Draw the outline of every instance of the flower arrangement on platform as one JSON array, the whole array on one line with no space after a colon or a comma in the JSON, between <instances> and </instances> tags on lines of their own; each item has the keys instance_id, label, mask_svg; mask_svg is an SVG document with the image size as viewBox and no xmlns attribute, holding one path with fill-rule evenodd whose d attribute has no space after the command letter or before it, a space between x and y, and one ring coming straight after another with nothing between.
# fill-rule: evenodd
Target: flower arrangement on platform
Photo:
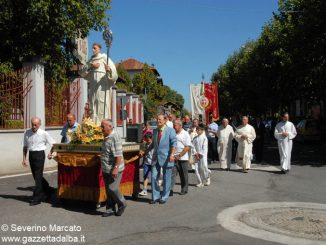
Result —
<instances>
[{"instance_id":1,"label":"flower arrangement on platform","mask_svg":"<svg viewBox=\"0 0 326 245\"><path fill-rule=\"evenodd\" d=\"M70 128L67 133L70 141L70 144L97 144L102 143L104 138L101 127L96 125L90 118L84 118L81 124L81 126L80 124L74 132Z\"/></svg>"}]
</instances>

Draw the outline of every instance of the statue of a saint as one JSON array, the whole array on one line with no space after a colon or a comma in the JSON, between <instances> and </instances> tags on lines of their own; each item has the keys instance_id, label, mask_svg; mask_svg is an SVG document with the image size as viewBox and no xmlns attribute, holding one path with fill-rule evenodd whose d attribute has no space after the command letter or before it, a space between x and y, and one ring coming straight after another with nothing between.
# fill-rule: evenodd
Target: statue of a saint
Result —
<instances>
[{"instance_id":1,"label":"statue of a saint","mask_svg":"<svg viewBox=\"0 0 326 245\"><path fill-rule=\"evenodd\" d=\"M103 53L100 53L101 49L101 45L95 42L92 47L93 54L89 61L82 68L79 73L84 78L89 81L89 96L88 94L90 109L90 114L93 121L98 125L100 125L101 121L107 118L111 118L111 109L112 87L115 84L118 77L117 71L115 65L111 59L107 57L107 55Z\"/></svg>"}]
</instances>

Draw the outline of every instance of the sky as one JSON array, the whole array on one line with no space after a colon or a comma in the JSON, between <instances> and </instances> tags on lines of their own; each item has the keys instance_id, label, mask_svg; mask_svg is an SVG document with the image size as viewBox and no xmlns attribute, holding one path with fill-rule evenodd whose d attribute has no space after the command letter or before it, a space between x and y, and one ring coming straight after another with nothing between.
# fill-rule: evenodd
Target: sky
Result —
<instances>
[{"instance_id":1,"label":"sky","mask_svg":"<svg viewBox=\"0 0 326 245\"><path fill-rule=\"evenodd\" d=\"M106 13L110 17L109 26L113 33L113 41L110 51L110 57L116 63L129 58L133 58L148 64L154 64L165 84L184 96L185 101L184 108L191 110L189 85L200 83L203 75L206 82L210 82L212 74L217 70L219 66L225 63L228 57L242 46L247 40L254 40L260 35L263 25L267 23L278 9L277 0L112 0L112 8ZM92 42L101 42L104 52L106 48L101 33L92 31L88 39L90 52Z\"/></svg>"}]
</instances>

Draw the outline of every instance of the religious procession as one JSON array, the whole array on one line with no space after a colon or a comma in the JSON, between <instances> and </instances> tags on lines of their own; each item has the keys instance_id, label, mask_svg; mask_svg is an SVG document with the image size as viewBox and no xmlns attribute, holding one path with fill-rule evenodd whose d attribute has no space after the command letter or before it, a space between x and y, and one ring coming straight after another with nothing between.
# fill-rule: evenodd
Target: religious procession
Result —
<instances>
[{"instance_id":1,"label":"religious procession","mask_svg":"<svg viewBox=\"0 0 326 245\"><path fill-rule=\"evenodd\" d=\"M137 181L132 181L132 195L147 196L150 182L151 198L149 204L165 204L174 193L176 178L179 175L181 188L180 195L186 195L189 190L189 171L194 170L197 181L194 185L199 188L209 186L211 182L209 164L220 164L221 170L231 171L232 157L235 151L234 161L241 169L242 173L248 173L255 155L258 162L262 161L265 126L259 117L250 125L248 115L242 116L240 125L235 121L229 118L223 118L219 126L217 89L215 94L210 99L202 96L193 98L193 108L204 102L200 107L203 113L194 110L192 114L199 117L191 119L188 114L181 118L171 113L167 114L159 113L155 119L155 129L151 129L149 122L144 122L142 128L142 138L140 143L133 142L139 149L134 154ZM124 175L126 160L128 164L131 160L124 157L122 137L115 129L112 117L117 118L116 112L111 113L112 89L118 78L117 70L113 62L106 54L100 53L101 45L95 42L92 46L93 56L80 70L80 75L89 81L89 106L90 115L88 125L77 123L75 114L69 113L67 117L67 121L60 134L62 136L61 143L66 145L56 145L54 139L45 131L41 129L41 119L35 115L31 120L31 128L24 133L23 142L23 166L27 166L27 153L29 153L29 160L32 173L35 180L35 188L30 205L34 206L50 198L55 192L43 176L45 156L44 151L48 144L51 148L48 158L54 158L63 165L78 169L78 160L72 161L75 156L70 145L78 149L78 140L83 140L82 134L86 131L86 136L91 132L99 137L94 136L94 142L103 142L100 148L99 160L100 166L99 175L104 184L102 190L91 193L85 188L84 194L82 189L77 190L73 187L85 181L83 179L69 183L68 179L75 175L64 169L59 169L59 178L58 197L95 201L99 209L105 200L106 211L101 216L105 217L113 215L121 216L128 205L119 188ZM274 136L278 142L280 162L280 170L284 175L291 170L291 160L292 142L297 134L295 126L289 120L289 115L286 111L282 115L282 119L275 127ZM143 172L143 189L138 193L134 193L134 185L139 185L139 167ZM87 199L86 197L93 196L97 192L99 198ZM79 150L78 154L85 153L90 149ZM67 151L68 155L62 155L63 148ZM109 43L112 39L111 34L108 30ZM94 164L94 155L93 157L88 164ZM205 106L206 99L212 107ZM82 178L90 178L86 173ZM86 127L92 125L91 130Z\"/></svg>"},{"instance_id":2,"label":"religious procession","mask_svg":"<svg viewBox=\"0 0 326 245\"><path fill-rule=\"evenodd\" d=\"M242 244L324 244L326 240L326 186L324 181L326 160L325 86L326 68L325 2L320 0L238 1L185 0L175 1L149 0L58 1L39 0L22 2L2 1L0 12L0 199L1 208L0 244L33 244L38 237L41 243L128 244Z\"/></svg>"}]
</instances>

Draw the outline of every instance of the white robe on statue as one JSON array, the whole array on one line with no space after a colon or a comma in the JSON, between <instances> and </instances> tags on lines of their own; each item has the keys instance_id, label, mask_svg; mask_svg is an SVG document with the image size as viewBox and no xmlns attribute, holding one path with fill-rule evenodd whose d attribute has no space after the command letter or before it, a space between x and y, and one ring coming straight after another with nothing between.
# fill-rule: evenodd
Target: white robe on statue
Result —
<instances>
[{"instance_id":1,"label":"white robe on statue","mask_svg":"<svg viewBox=\"0 0 326 245\"><path fill-rule=\"evenodd\" d=\"M235 138L238 143L238 145L236 159L237 164L244 169L250 169L252 156L253 142L255 140L256 136L255 129L250 125L248 124L244 126L242 125L237 128L235 134ZM245 139L241 138L241 136L247 136L247 138Z\"/></svg>"},{"instance_id":2,"label":"white robe on statue","mask_svg":"<svg viewBox=\"0 0 326 245\"><path fill-rule=\"evenodd\" d=\"M195 163L195 173L199 183L204 184L204 183L210 176L211 171L208 168L207 158L208 146L208 140L204 132L200 135L196 136L193 140L192 155L194 155L197 153L201 154L200 155L200 159L199 160L194 156L193 156Z\"/></svg>"},{"instance_id":3,"label":"white robe on statue","mask_svg":"<svg viewBox=\"0 0 326 245\"><path fill-rule=\"evenodd\" d=\"M227 127L220 126L217 133L218 140L217 144L217 148L219 156L219 159L221 166L222 169L230 168L231 167L232 153L232 141L234 136L234 132L232 127L229 125L225 126Z\"/></svg>"},{"instance_id":4,"label":"white robe on statue","mask_svg":"<svg viewBox=\"0 0 326 245\"><path fill-rule=\"evenodd\" d=\"M283 121L277 124L275 128L274 135L278 142L278 146L280 157L280 164L282 169L285 170L290 170L291 168L291 153L292 149L293 141L297 134L296 129L293 123L288 121L285 122ZM287 131L288 135L289 136L283 138L282 133Z\"/></svg>"},{"instance_id":5,"label":"white robe on statue","mask_svg":"<svg viewBox=\"0 0 326 245\"><path fill-rule=\"evenodd\" d=\"M83 66L80 72L80 75L89 81L89 94L88 96L90 109L90 113L91 117L96 124L99 125L103 119L111 118L111 108L112 86L115 84L118 77L117 71L115 65L111 59L108 60L108 65L112 72L106 72L105 65L107 62L107 54L99 54L97 55L93 55L86 65ZM95 69L92 68L91 63L98 63L101 65Z\"/></svg>"}]
</instances>

